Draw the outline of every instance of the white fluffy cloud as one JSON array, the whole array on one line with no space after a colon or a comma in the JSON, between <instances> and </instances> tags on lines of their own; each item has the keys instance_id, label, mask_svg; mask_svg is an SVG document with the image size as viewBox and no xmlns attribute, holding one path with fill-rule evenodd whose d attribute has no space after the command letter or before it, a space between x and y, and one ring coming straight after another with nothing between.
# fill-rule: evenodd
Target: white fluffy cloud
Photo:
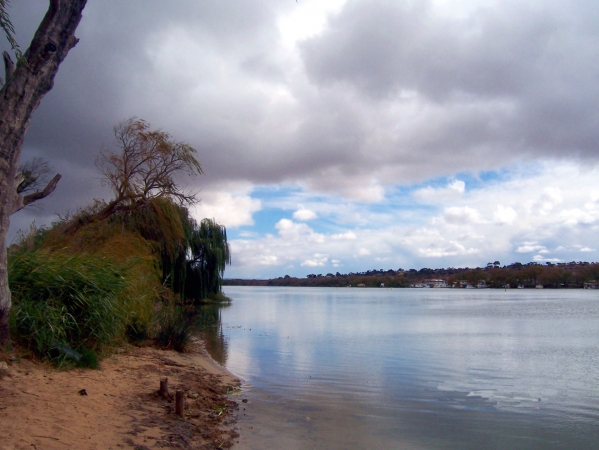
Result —
<instances>
[{"instance_id":1,"label":"white fluffy cloud","mask_svg":"<svg viewBox=\"0 0 599 450\"><path fill-rule=\"evenodd\" d=\"M261 209L261 200L253 198L245 193L232 193L225 190L219 190L217 191L203 192L201 203L195 209L194 216L197 220L205 217L215 219L216 222L229 228L233 228L245 225L254 225L253 214Z\"/></svg>"},{"instance_id":2,"label":"white fluffy cloud","mask_svg":"<svg viewBox=\"0 0 599 450\"><path fill-rule=\"evenodd\" d=\"M325 270L358 271L375 268L446 267L483 266L489 261L499 260L507 264L517 261L551 262L577 260L599 260L596 243L599 232L599 213L593 192L585 187L593 184L599 173L597 169L580 170L575 164L547 165L536 166L533 172L522 166L515 167L501 179L486 183L482 182L433 208L420 209L417 214L408 209L387 210L385 217L373 213L370 205L355 206L356 220L347 222L347 214L340 212L335 216L333 198L330 209L322 198L320 207L327 212L328 221L336 223L334 231L317 233L305 224L284 219L277 222L278 236L255 240L254 245L260 245L277 255L285 255L278 265L294 264L299 274L308 267L321 267ZM546 214L539 214L533 205L542 205ZM422 187L413 197L421 199ZM430 205L429 197L423 200L422 205ZM373 216L372 220L363 220L358 218ZM551 209L543 204L551 201ZM252 247L251 251L256 252L258 247Z\"/></svg>"},{"instance_id":3,"label":"white fluffy cloud","mask_svg":"<svg viewBox=\"0 0 599 450\"><path fill-rule=\"evenodd\" d=\"M509 225L513 224L517 217L517 212L511 207L498 204L493 214L493 221L498 224Z\"/></svg>"},{"instance_id":4,"label":"white fluffy cloud","mask_svg":"<svg viewBox=\"0 0 599 450\"><path fill-rule=\"evenodd\" d=\"M530 253L534 252L543 253L548 253L548 251L546 247L542 245L540 245L535 242L526 242L519 246L516 250L516 252L521 253Z\"/></svg>"},{"instance_id":5,"label":"white fluffy cloud","mask_svg":"<svg viewBox=\"0 0 599 450\"><path fill-rule=\"evenodd\" d=\"M302 268L303 267L318 267L325 266L325 265L328 261L328 255L323 255L318 253L313 255L311 259L308 259L301 263Z\"/></svg>"},{"instance_id":6,"label":"white fluffy cloud","mask_svg":"<svg viewBox=\"0 0 599 450\"><path fill-rule=\"evenodd\" d=\"M308 209L306 209L302 207L293 213L293 218L297 220L304 221L308 221L313 220L317 218L317 214L314 212Z\"/></svg>"}]
</instances>

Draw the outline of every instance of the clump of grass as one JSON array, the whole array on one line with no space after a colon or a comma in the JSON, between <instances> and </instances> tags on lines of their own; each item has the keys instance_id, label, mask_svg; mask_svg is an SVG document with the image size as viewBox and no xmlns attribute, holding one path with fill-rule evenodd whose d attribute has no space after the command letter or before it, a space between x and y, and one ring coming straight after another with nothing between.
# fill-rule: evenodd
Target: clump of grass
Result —
<instances>
[{"instance_id":1,"label":"clump of grass","mask_svg":"<svg viewBox=\"0 0 599 450\"><path fill-rule=\"evenodd\" d=\"M166 303L158 314L158 328L156 336L156 342L158 346L167 349L172 349L180 352L185 351L186 346L188 345L193 334L197 329L197 314L195 308L183 305L177 305L173 303Z\"/></svg>"},{"instance_id":2,"label":"clump of grass","mask_svg":"<svg viewBox=\"0 0 599 450\"><path fill-rule=\"evenodd\" d=\"M78 363L78 366L81 367L95 369L99 369L99 362L96 354L93 350L89 349L83 349L81 353L81 357Z\"/></svg>"},{"instance_id":3,"label":"clump of grass","mask_svg":"<svg viewBox=\"0 0 599 450\"><path fill-rule=\"evenodd\" d=\"M120 295L128 285L123 275L127 271L125 267L101 256L40 250L26 251L11 254L9 260L9 281L13 298L13 304L11 322L13 334L20 343L31 350L37 357L61 360L69 359L64 352L55 352L57 342L64 347L77 350L85 348L99 350L115 341L123 333L126 319Z\"/></svg>"}]
</instances>

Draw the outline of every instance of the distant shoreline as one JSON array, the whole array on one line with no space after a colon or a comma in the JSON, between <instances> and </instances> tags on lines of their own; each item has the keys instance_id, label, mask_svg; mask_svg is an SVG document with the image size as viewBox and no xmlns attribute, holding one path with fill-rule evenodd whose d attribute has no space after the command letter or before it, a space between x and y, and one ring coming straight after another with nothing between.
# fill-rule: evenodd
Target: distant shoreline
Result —
<instances>
[{"instance_id":1,"label":"distant shoreline","mask_svg":"<svg viewBox=\"0 0 599 450\"><path fill-rule=\"evenodd\" d=\"M599 289L599 263L594 262L546 263L515 263L501 267L497 261L482 268L464 268L391 270L372 270L358 273L340 274L342 273L310 274L303 278L286 276L270 279L223 279L223 286L285 286L308 287L373 287L398 288L421 287L488 288L503 289L510 288L533 289L541 288L558 289Z\"/></svg>"}]
</instances>

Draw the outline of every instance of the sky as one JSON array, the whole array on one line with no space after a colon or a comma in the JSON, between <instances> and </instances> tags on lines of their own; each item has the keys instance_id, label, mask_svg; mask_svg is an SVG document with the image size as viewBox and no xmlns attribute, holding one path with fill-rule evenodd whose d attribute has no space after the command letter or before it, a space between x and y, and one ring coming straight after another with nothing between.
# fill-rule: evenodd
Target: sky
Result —
<instances>
[{"instance_id":1,"label":"sky","mask_svg":"<svg viewBox=\"0 0 599 450\"><path fill-rule=\"evenodd\" d=\"M25 140L22 161L43 156L63 177L53 195L11 217L10 239L34 222L40 227L99 198L111 197L94 163L102 149L116 149L112 129L123 120L136 116L194 147L205 174L182 181L202 199L193 212L196 219L212 218L226 227L233 258L225 278L265 278L403 268L482 267L489 263L599 261L599 3L595 1L509 0L405 0L179 0L173 3L155 0L90 0L76 34L80 41L61 66L53 87L34 115ZM10 12L20 46L26 48L48 5L40 0L13 0Z\"/></svg>"}]
</instances>

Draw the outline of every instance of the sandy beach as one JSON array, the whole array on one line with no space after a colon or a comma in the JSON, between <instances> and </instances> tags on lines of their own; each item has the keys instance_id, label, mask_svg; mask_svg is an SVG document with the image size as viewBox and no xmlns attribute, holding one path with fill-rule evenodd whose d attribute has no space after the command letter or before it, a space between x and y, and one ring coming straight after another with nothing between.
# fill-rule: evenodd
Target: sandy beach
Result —
<instances>
[{"instance_id":1,"label":"sandy beach","mask_svg":"<svg viewBox=\"0 0 599 450\"><path fill-rule=\"evenodd\" d=\"M58 370L49 364L36 361L20 356L16 351L0 354L0 450L43 449L112 449L133 448L139 450L166 447L200 449L228 448L237 442L236 416L238 407L229 394L237 392L241 382L212 360L207 354L201 341L194 341L187 353L159 350L149 347L122 346L114 355L102 360L100 370L82 369ZM185 421L175 414L175 399L164 399L158 394L160 379L168 377L169 391L172 398L176 390L184 390L186 398Z\"/></svg>"}]
</instances>

